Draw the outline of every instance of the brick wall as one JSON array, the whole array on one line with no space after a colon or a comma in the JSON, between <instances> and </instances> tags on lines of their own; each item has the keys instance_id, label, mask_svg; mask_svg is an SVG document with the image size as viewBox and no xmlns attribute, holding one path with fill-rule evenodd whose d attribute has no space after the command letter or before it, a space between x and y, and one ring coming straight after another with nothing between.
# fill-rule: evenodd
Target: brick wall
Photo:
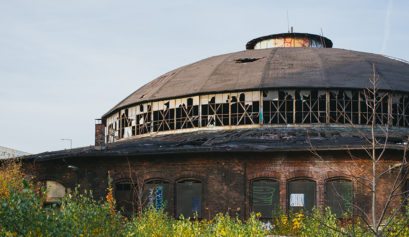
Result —
<instances>
[{"instance_id":1,"label":"brick wall","mask_svg":"<svg viewBox=\"0 0 409 237\"><path fill-rule=\"evenodd\" d=\"M171 184L171 197L175 196L175 183L184 179L191 178L202 181L203 186L202 213L205 218L214 216L217 212L229 212L234 215L238 214L242 217L247 216L251 211L250 181L259 178L273 178L279 181L280 191L280 206L285 211L287 207L287 185L289 180L300 178L307 178L316 182L316 205L321 208L324 204L324 185L327 179L342 177L349 179L353 182L355 195L355 202L369 213L370 196L367 181L359 182L369 177L371 165L368 159L360 158L365 156L362 152L357 152L352 159L347 152L337 151L320 153L323 159L319 159L307 151L300 152L242 153L238 154L228 153L222 154L218 153L150 156L141 157L105 158L76 158L23 164L27 173L35 176L37 180L55 180L72 190L78 182L82 189L92 189L96 198L101 198L105 196L108 183L108 170L114 183L125 179L142 180L163 179ZM396 173L390 171L379 183L379 207L384 202L391 186ZM382 170L392 166L400 161L402 155L398 152L392 151L386 154L385 159L380 164L379 169ZM170 211L175 209L175 200L173 197L168 203ZM396 207L397 202L391 207ZM73 167L77 167L76 171Z\"/></svg>"}]
</instances>

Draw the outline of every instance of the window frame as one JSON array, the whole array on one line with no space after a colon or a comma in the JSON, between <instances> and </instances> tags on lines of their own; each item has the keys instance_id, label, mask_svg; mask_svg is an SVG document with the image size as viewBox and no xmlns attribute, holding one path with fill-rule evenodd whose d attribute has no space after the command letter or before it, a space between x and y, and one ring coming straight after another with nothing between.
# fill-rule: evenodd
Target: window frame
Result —
<instances>
[{"instance_id":1,"label":"window frame","mask_svg":"<svg viewBox=\"0 0 409 237\"><path fill-rule=\"evenodd\" d=\"M175 218L179 218L182 213L178 213L178 199L180 195L178 195L178 184L184 183L187 182L199 183L201 185L200 192L200 206L199 208L200 212L199 212L197 217L198 219L202 219L203 218L204 210L203 206L204 200L204 190L205 186L203 181L201 179L195 178L184 178L182 179L176 180L174 187L174 210ZM193 216L184 216L184 218L190 217L193 218Z\"/></svg>"},{"instance_id":2,"label":"window frame","mask_svg":"<svg viewBox=\"0 0 409 237\"><path fill-rule=\"evenodd\" d=\"M145 200L145 198L148 198L148 196L145 196L147 191L147 185L154 184L166 184L168 185L167 192L168 192L167 195L168 200L164 200L166 199L165 195L163 199L165 206L165 207L163 210L169 213L171 213L172 209L171 205L173 202L172 192L173 188L173 183L166 179L160 178L152 178L144 181L143 194L144 196L144 202L146 202L146 204L144 204L144 208L148 207L148 199ZM156 205L155 208L156 209L157 209Z\"/></svg>"},{"instance_id":3,"label":"window frame","mask_svg":"<svg viewBox=\"0 0 409 237\"><path fill-rule=\"evenodd\" d=\"M287 212L292 212L293 207L290 206L290 195L291 197L290 190L290 184L294 182L301 181L308 181L314 184L314 187L315 189L313 193L313 205L310 210L305 207L305 203L303 208L295 208L300 210L294 212L298 212L302 210L304 212L310 212L315 207L317 207L317 189L318 191L317 183L314 179L310 177L300 176L301 177L297 177L287 180L286 185L286 200Z\"/></svg>"},{"instance_id":4,"label":"window frame","mask_svg":"<svg viewBox=\"0 0 409 237\"><path fill-rule=\"evenodd\" d=\"M135 190L137 184L133 183L131 178L121 178L123 179L119 179L112 182L113 191L113 195L116 201L116 210L121 211L123 215L128 216L134 215L137 212L138 208L137 204L135 201L134 188ZM126 204L131 206L130 210L128 210L123 206L119 206L118 197L118 191L125 191L123 190L118 190L117 187L118 184L122 184L127 183L130 185L129 193L130 193L129 201L124 201L129 203Z\"/></svg>"},{"instance_id":5,"label":"window frame","mask_svg":"<svg viewBox=\"0 0 409 237\"><path fill-rule=\"evenodd\" d=\"M354 209L354 199L355 187L354 182L350 179L349 178L340 176L341 177L333 177L325 180L324 185L324 202L323 202L325 207L329 207L331 208L328 204L327 206L328 197L327 199L328 191L328 186L331 182L335 182L340 181L347 182L351 184L352 191L351 202L351 211L350 215L353 215ZM340 216L331 209L332 213L336 215L338 218L342 218L342 215Z\"/></svg>"},{"instance_id":6,"label":"window frame","mask_svg":"<svg viewBox=\"0 0 409 237\"><path fill-rule=\"evenodd\" d=\"M281 200L280 195L281 187L280 182L277 178L271 177L259 177L257 178L251 179L249 183L250 190L249 191L250 196L249 194L250 208L250 212L254 212L254 199L253 194L254 196L253 188L254 183L260 181L269 181L277 183L278 187L277 198L278 203L277 201L276 207L274 207L274 203L272 204L273 208L271 211L271 217L265 217L261 216L261 219L270 219L274 217L273 213L276 209L277 212L281 207L281 203L280 202Z\"/></svg>"}]
</instances>

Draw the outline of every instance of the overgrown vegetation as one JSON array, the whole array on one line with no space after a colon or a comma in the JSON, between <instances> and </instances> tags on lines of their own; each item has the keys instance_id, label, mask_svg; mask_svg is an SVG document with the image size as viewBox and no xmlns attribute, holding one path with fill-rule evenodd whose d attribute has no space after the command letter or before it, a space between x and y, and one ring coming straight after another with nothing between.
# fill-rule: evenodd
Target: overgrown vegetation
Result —
<instances>
[{"instance_id":1,"label":"overgrown vegetation","mask_svg":"<svg viewBox=\"0 0 409 237\"><path fill-rule=\"evenodd\" d=\"M44 190L36 190L31 182L25 179L19 163L9 162L0 166L0 236L143 236L234 236L265 236L272 235L305 236L373 236L372 231L356 220L348 219L340 220L328 209L321 211L316 209L309 216L302 213L275 213L275 218L269 222L264 222L259 219L261 215L253 213L245 222L236 217L220 213L210 220L187 219L185 218L175 219L167 215L163 210L147 209L139 216L129 219L124 217L114 209L115 203L112 193L112 188L108 188L106 199L97 201L92 196L92 192L80 192L76 190L72 193L67 195L58 205L44 206ZM384 231L382 236L409 236L409 212L399 214L399 218L394 218Z\"/></svg>"}]
</instances>

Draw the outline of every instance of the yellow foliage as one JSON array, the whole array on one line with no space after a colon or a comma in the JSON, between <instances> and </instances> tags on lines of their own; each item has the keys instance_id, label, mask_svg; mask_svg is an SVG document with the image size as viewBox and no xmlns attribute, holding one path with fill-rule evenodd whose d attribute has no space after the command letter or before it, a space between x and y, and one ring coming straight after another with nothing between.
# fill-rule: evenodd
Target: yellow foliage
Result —
<instances>
[{"instance_id":1,"label":"yellow foliage","mask_svg":"<svg viewBox=\"0 0 409 237\"><path fill-rule=\"evenodd\" d=\"M293 219L292 222L292 229L296 231L300 230L301 229L304 217L303 213L297 213Z\"/></svg>"},{"instance_id":2,"label":"yellow foliage","mask_svg":"<svg viewBox=\"0 0 409 237\"><path fill-rule=\"evenodd\" d=\"M114 188L110 187L106 190L108 191L106 197L107 202L109 206L111 214L114 215L115 215L116 211L115 210L115 200L113 194L113 189Z\"/></svg>"},{"instance_id":3,"label":"yellow foliage","mask_svg":"<svg viewBox=\"0 0 409 237\"><path fill-rule=\"evenodd\" d=\"M23 188L23 182L24 176L23 171L22 173L21 163L13 160L11 161L6 161L1 164L0 165L0 198L8 198L10 195L10 189L13 189L17 191L21 191Z\"/></svg>"}]
</instances>

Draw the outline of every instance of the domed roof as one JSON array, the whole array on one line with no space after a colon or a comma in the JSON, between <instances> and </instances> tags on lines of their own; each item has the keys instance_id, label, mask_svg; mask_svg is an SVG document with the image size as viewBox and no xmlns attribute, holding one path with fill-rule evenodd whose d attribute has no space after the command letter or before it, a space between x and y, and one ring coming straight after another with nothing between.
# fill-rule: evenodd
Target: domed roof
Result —
<instances>
[{"instance_id":1,"label":"domed roof","mask_svg":"<svg viewBox=\"0 0 409 237\"><path fill-rule=\"evenodd\" d=\"M378 89L409 92L409 64L404 62L380 55L341 49L327 48L267 48L269 49L249 50L211 57L183 67L170 71L138 89L110 110L106 115L126 106L143 102L202 94L275 88L337 88L360 89L369 87L369 79L373 73L373 65L375 65L376 73L382 78Z\"/></svg>"}]
</instances>

